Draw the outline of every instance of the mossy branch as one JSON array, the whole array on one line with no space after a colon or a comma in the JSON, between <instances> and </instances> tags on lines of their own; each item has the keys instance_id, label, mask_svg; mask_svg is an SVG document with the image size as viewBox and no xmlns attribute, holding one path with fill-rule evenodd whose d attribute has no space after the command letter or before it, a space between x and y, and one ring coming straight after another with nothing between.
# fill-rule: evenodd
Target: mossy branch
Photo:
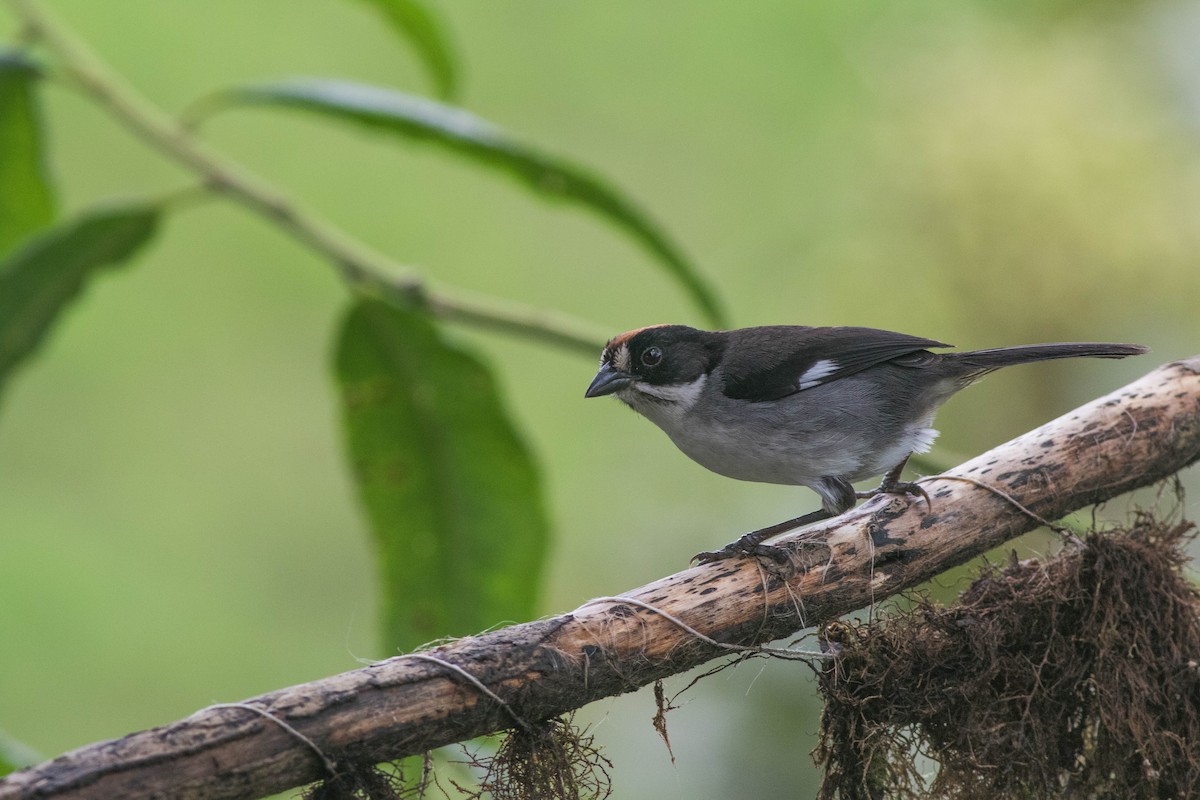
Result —
<instances>
[{"instance_id":1,"label":"mossy branch","mask_svg":"<svg viewBox=\"0 0 1200 800\"><path fill-rule=\"evenodd\" d=\"M262 796L325 777L327 764L382 762L517 725L553 717L597 699L624 693L744 647L771 641L866 606L929 579L1051 519L1159 481L1200 460L1200 356L1163 366L1137 381L926 482L934 507L882 495L842 516L778 541L795 554L787 574L770 574L753 560L727 561L689 569L611 599L588 604L570 613L455 641L415 656L398 657L361 669L267 694L230 707L205 708L185 720L79 749L0 781L0 800L36 798L246 798Z\"/></svg>"}]
</instances>

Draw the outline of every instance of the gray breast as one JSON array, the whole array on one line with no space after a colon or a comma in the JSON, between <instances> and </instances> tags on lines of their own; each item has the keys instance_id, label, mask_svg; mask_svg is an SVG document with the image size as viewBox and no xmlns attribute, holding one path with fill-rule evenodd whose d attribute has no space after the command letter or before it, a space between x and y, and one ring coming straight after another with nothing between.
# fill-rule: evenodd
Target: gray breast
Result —
<instances>
[{"instance_id":1,"label":"gray breast","mask_svg":"<svg viewBox=\"0 0 1200 800\"><path fill-rule=\"evenodd\" d=\"M947 394L937 398L906 381L890 381L874 370L808 389L777 400L761 402L733 400L718 392L705 392L704 377L694 384L670 388L670 397L633 397L625 401L661 427L685 454L708 469L731 478L757 482L811 486L827 475L855 481L882 474L913 451L926 451L937 433L930 428L933 412ZM718 371L707 380L720 380ZM915 377L910 370L900 377Z\"/></svg>"}]
</instances>

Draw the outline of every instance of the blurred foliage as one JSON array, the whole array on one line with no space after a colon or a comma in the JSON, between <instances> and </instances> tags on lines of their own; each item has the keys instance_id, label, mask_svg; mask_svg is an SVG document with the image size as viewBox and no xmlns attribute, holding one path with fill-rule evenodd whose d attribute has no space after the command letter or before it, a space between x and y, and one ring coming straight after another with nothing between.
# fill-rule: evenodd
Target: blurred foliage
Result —
<instances>
[{"instance_id":1,"label":"blurred foliage","mask_svg":"<svg viewBox=\"0 0 1200 800\"><path fill-rule=\"evenodd\" d=\"M1141 341L1154 346L1156 362L1196 352L1200 269L1196 269L1199 67L1190 56L1200 23L1196 2L971 1L905 7L835 0L701 8L682 2L574 7L534 0L520 5L431 4L471 77L454 95L481 117L583 159L609 183L626 187L702 262L739 323L867 324L979 347L1066 338ZM5 394L0 434L0 600L8 633L0 670L0 723L47 754L183 716L215 699L235 699L355 666L354 655L393 653L373 635L378 576L336 435L339 410L321 355L344 312L345 291L307 250L220 204L188 204L136 270L91 285ZM345 228L451 286L591 318L616 331L654 322L702 322L667 271L649 270L638 247L575 215L550 213L465 162L302 118L225 114L203 136ZM540 613L560 610L681 568L690 554L812 506L810 493L730 482L690 464L652 427L612 404L581 406L594 364L540 346L459 328L436 345L487 357L497 392L543 467L545 504L558 529L547 579L529 578ZM198 3L45 1L87 41L165 109L185 108L216 86L247 86L281 74L334 75L360 84L448 87L427 53L398 61L394 27L331 0ZM676 767L649 723L654 703L646 695L603 702L583 711L612 761L616 797L810 796L816 789L808 758L818 720L809 676L791 665L746 663L692 689L668 719ZM79 219L114 195L157 198L178 188L182 172L151 157L78 95L20 71L18 104L40 91L45 114L0 115L0 143L23 118L45 120L54 166L26 147L25 175L55 175L66 219ZM940 413L941 438L954 453L972 454L1145 371L1141 362L1041 367L994 376ZM939 577L934 590L952 595L966 568ZM20 227L29 234L50 220L44 210ZM1036 536L1016 545L1021 555L1048 545ZM0 209L18 188L0 179Z\"/></svg>"},{"instance_id":2,"label":"blurred foliage","mask_svg":"<svg viewBox=\"0 0 1200 800\"><path fill-rule=\"evenodd\" d=\"M0 50L0 153L5 154L0 160L0 258L5 255L24 238L50 222L54 213L54 202L46 167L39 111L33 97L33 85L39 76L36 65L17 52Z\"/></svg>"},{"instance_id":3,"label":"blurred foliage","mask_svg":"<svg viewBox=\"0 0 1200 800\"><path fill-rule=\"evenodd\" d=\"M342 326L336 357L336 373L341 389L349 455L375 536L382 570L384 647L408 652L436 638L471 635L504 621L528 621L536 615L544 555L549 533L536 472L530 454L509 421L488 368L475 356L442 340L434 325L422 314L368 301L351 308Z\"/></svg>"},{"instance_id":4,"label":"blurred foliage","mask_svg":"<svg viewBox=\"0 0 1200 800\"><path fill-rule=\"evenodd\" d=\"M64 310L96 271L122 264L151 239L157 227L159 212L154 206L136 205L99 211L38 235L6 261L0 262L0 391L5 387L15 368L36 349Z\"/></svg>"},{"instance_id":5,"label":"blurred foliage","mask_svg":"<svg viewBox=\"0 0 1200 800\"><path fill-rule=\"evenodd\" d=\"M457 92L459 83L458 66L443 25L438 20L434 9L423 0L362 0L365 4L375 9L391 26L396 32L409 41L425 63L440 96L446 99L453 99Z\"/></svg>"},{"instance_id":6,"label":"blurred foliage","mask_svg":"<svg viewBox=\"0 0 1200 800\"><path fill-rule=\"evenodd\" d=\"M643 244L690 294L710 323L721 324L723 317L718 301L707 284L664 233L644 213L600 179L581 168L520 143L507 132L459 108L450 107L425 99L373 86L334 80L298 79L285 82L244 87L226 92L216 98L215 104L236 103L274 105L298 108L414 140L432 142L487 166L507 172L541 195L577 203L602 215Z\"/></svg>"},{"instance_id":7,"label":"blurred foliage","mask_svg":"<svg viewBox=\"0 0 1200 800\"><path fill-rule=\"evenodd\" d=\"M903 252L935 269L936 278L966 319L1006 341L1018 336L1026 315L1012 312L1031 303L1047 315L1040 329L1064 338L1088 321L1127 311L1126 299L1153 284L1200 288L1194 255L1200 245L1200 190L1193 168L1180 168L1196 158L1196 142L1189 131L1179 129L1158 100L1139 90L1142 79L1119 58L1125 43L1082 32L1059 42L1053 50L1029 47L1025 33L969 19L945 29L920 33L921 48L905 53L873 47L872 57L889 63L882 92L891 120L877 131L886 153L907 152L884 196L906 198L904 204L888 203L893 216L889 232ZM1162 296L1174 313L1184 314L1192 304L1189 295L1171 291ZM1089 314L1082 320L1060 308L1063 297ZM985 63L976 58L980 50L992 55ZM982 297L991 302L976 305L970 299Z\"/></svg>"},{"instance_id":8,"label":"blurred foliage","mask_svg":"<svg viewBox=\"0 0 1200 800\"><path fill-rule=\"evenodd\" d=\"M0 776L24 767L33 765L43 760L35 751L9 736L4 731L0 729Z\"/></svg>"}]
</instances>

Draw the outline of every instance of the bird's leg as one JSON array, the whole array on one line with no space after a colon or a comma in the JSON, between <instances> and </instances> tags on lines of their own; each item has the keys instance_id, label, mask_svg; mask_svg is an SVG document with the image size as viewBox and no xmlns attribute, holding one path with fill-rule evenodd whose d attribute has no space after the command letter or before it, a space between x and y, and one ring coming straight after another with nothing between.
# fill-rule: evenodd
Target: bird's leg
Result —
<instances>
[{"instance_id":1,"label":"bird's leg","mask_svg":"<svg viewBox=\"0 0 1200 800\"><path fill-rule=\"evenodd\" d=\"M904 496L919 496L925 499L928 509L932 509L931 499L925 489L917 483L900 481L900 477L911 454L906 456L898 464L886 473L879 486L872 490L855 493L856 499L867 499L880 494L892 494Z\"/></svg>"},{"instance_id":2,"label":"bird's leg","mask_svg":"<svg viewBox=\"0 0 1200 800\"><path fill-rule=\"evenodd\" d=\"M844 478L836 476L825 476L810 486L823 498L822 509L748 533L717 551L698 553L692 560L703 564L725 559L750 555L767 557L781 563L786 563L790 557L784 548L761 544L767 538L826 519L834 517L852 508L856 502L854 487Z\"/></svg>"},{"instance_id":3,"label":"bird's leg","mask_svg":"<svg viewBox=\"0 0 1200 800\"><path fill-rule=\"evenodd\" d=\"M761 544L764 540L791 530L834 516L829 510L821 509L796 518L747 533L719 550L702 552L693 556L692 560L702 564L747 555L768 557L780 563L786 563L790 557L784 548Z\"/></svg>"}]
</instances>

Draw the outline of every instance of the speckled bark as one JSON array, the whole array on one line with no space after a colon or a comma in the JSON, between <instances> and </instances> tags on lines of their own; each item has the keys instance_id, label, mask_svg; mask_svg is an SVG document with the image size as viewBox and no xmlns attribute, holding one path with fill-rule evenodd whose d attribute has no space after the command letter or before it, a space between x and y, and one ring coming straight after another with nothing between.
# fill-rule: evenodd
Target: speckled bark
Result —
<instances>
[{"instance_id":1,"label":"speckled bark","mask_svg":"<svg viewBox=\"0 0 1200 800\"><path fill-rule=\"evenodd\" d=\"M689 569L629 592L625 596L659 607L718 641L746 644L767 642L864 606L925 580L1038 525L1029 516L987 490L963 482L932 480L927 486L935 505L928 516L924 505L881 496L836 519L780 540L796 551L790 579L767 578L753 561L722 562ZM1200 459L1200 357L1163 366L1140 380L995 449L947 473L977 479L1000 489L1048 520L1166 477ZM272 722L241 708L205 709L181 721L82 748L0 781L0 798L253 798L322 778L323 766L313 752ZM546 718L694 667L725 652L698 641L658 615L632 605L596 604L559 616L457 641L430 652L474 674L524 719ZM309 737L334 760L380 761L419 752L513 725L507 711L437 664L402 657L245 701L273 713Z\"/></svg>"}]
</instances>

